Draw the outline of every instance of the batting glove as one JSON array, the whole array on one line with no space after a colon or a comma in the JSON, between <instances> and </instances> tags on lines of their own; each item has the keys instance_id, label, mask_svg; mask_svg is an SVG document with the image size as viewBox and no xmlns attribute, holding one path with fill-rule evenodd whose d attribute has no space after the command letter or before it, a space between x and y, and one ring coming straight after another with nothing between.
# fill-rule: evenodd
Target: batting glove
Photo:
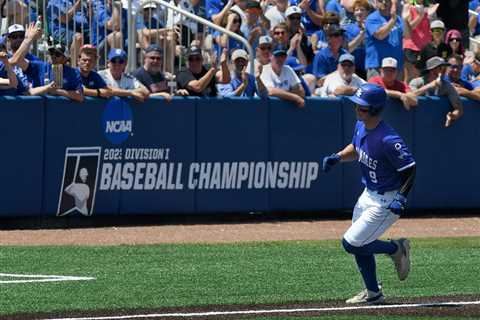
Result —
<instances>
[{"instance_id":1,"label":"batting glove","mask_svg":"<svg viewBox=\"0 0 480 320\"><path fill-rule=\"evenodd\" d=\"M341 158L339 155L334 153L334 154L331 155L324 158L323 161L323 166L322 168L324 172L326 172L330 171L333 166L340 162Z\"/></svg>"},{"instance_id":2,"label":"batting glove","mask_svg":"<svg viewBox=\"0 0 480 320\"><path fill-rule=\"evenodd\" d=\"M397 193L394 198L393 200L388 207L389 211L390 210L395 214L401 216L403 213L405 209L407 200L406 197L399 193Z\"/></svg>"}]
</instances>

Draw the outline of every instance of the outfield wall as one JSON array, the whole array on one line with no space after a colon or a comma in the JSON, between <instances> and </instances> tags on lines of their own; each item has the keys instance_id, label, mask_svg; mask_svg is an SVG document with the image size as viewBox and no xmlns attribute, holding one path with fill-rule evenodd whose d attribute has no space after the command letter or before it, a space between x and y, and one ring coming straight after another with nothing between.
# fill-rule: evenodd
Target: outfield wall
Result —
<instances>
[{"instance_id":1,"label":"outfield wall","mask_svg":"<svg viewBox=\"0 0 480 320\"><path fill-rule=\"evenodd\" d=\"M340 99L307 99L305 109L301 110L288 103L275 99L264 100L177 98L170 103L154 98L142 104L129 100L113 99L109 101L89 98L82 104L55 97L1 97L0 102L0 132L3 154L0 160L3 186L0 195L0 216L28 216L190 213L261 211L319 211L351 208L362 189L357 164L340 165L328 174L321 173L321 161L324 156L337 151L350 141L356 116L349 101ZM443 128L448 100L422 98L416 112L406 112L400 104L391 101L383 116L405 139L417 160L417 179L409 200L409 208L480 208L480 171L476 162L479 157L480 128L477 123L480 118L480 104L465 100L465 116L451 128Z\"/></svg>"}]
</instances>

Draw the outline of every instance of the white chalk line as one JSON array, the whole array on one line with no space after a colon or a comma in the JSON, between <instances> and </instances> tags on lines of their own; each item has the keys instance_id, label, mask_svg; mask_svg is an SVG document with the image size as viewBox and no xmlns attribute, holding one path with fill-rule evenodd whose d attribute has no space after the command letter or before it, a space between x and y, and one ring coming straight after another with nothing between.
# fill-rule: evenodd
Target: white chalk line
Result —
<instances>
[{"instance_id":1,"label":"white chalk line","mask_svg":"<svg viewBox=\"0 0 480 320\"><path fill-rule=\"evenodd\" d=\"M14 280L0 280L0 284L24 283L50 282L73 281L85 281L94 280L97 278L89 277L68 276L56 275L49 275L27 274L16 274L0 273L0 277L14 278L18 278ZM17 279L21 277L23 279Z\"/></svg>"},{"instance_id":2,"label":"white chalk line","mask_svg":"<svg viewBox=\"0 0 480 320\"><path fill-rule=\"evenodd\" d=\"M322 312L342 311L361 310L395 309L404 308L435 307L461 306L470 305L479 305L480 301L461 301L453 302L424 303L406 304L380 305L350 306L344 307L303 308L285 309L244 310L228 311L192 312L194 313L169 313L147 314L128 315L118 316L89 317L69 318L57 318L41 319L44 320L112 320L131 319L154 318L168 318L177 317L181 318L194 317L222 316L237 315L247 315L278 314L299 313Z\"/></svg>"}]
</instances>

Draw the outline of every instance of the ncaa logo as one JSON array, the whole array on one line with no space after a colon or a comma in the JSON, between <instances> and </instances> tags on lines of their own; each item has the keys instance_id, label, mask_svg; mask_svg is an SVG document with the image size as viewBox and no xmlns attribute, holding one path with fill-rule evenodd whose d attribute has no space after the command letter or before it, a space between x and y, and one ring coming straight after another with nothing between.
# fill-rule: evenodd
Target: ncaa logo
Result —
<instances>
[{"instance_id":1,"label":"ncaa logo","mask_svg":"<svg viewBox=\"0 0 480 320\"><path fill-rule=\"evenodd\" d=\"M114 97L109 100L104 111L102 119L102 128L107 140L116 145L120 144L126 141L130 135L133 135L133 118L131 109L128 103L124 100L117 97Z\"/></svg>"}]
</instances>

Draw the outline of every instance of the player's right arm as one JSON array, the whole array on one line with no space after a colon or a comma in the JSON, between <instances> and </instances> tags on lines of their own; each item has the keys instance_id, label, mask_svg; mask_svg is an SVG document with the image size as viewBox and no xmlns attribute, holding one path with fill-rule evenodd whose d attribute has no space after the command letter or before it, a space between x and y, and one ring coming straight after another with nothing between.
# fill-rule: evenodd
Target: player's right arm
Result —
<instances>
[{"instance_id":1,"label":"player's right arm","mask_svg":"<svg viewBox=\"0 0 480 320\"><path fill-rule=\"evenodd\" d=\"M354 161L358 159L358 154L355 149L354 145L351 143L344 148L344 149L337 153L340 157L340 161L343 162L349 162Z\"/></svg>"}]
</instances>

